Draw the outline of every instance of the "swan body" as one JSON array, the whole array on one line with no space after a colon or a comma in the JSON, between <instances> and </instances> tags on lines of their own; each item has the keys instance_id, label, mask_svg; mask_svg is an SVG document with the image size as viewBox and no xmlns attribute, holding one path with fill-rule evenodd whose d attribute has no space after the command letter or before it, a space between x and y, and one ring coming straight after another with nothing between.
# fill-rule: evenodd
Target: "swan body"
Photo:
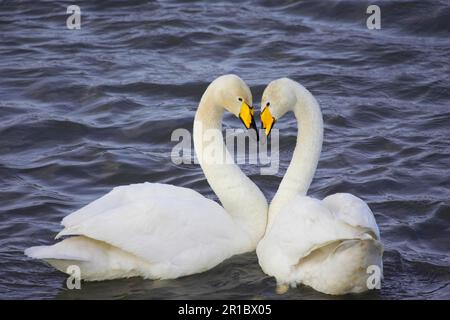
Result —
<instances>
[{"instance_id":1,"label":"swan body","mask_svg":"<svg viewBox=\"0 0 450 320\"><path fill-rule=\"evenodd\" d=\"M321 201L305 195L314 175L321 151L323 132L322 118L319 105L310 92L299 84L289 79L283 78L272 82L265 90L261 106L265 109L261 115L268 134L275 121L289 111L293 111L298 121L299 129L297 143L291 163L269 208L268 226L265 235L259 243L257 249L259 263L265 273L275 277L279 285L295 286L301 284L309 286L321 292L333 295L362 292L368 290L368 266L378 266L382 275L382 257L383 247L380 241L380 233L372 212L364 201L349 193L340 193L328 196Z\"/></svg>"},{"instance_id":2,"label":"swan body","mask_svg":"<svg viewBox=\"0 0 450 320\"><path fill-rule=\"evenodd\" d=\"M138 275L148 278L168 279L208 270L232 255L251 250L252 244L249 237L241 228L237 228L231 216L217 203L204 197L191 189L156 183L144 183L117 187L104 196L61 220L64 228L56 237L72 236L52 246L42 246L28 249L26 254L32 257L47 260L59 270L65 272L69 265L80 265L81 274L85 280L102 280L134 276Z\"/></svg>"},{"instance_id":3,"label":"swan body","mask_svg":"<svg viewBox=\"0 0 450 320\"><path fill-rule=\"evenodd\" d=\"M201 166L209 183L222 202L223 207L193 190L166 184L144 183L117 187L107 194L61 220L64 228L55 238L68 237L52 246L39 246L26 249L25 254L33 258L43 259L62 272L67 272L67 268L72 265L80 266L81 278L88 281L94 281L139 276L151 279L171 279L206 271L233 255L255 250L257 243L263 234L266 223L267 203L264 196L252 181L241 172L234 162L224 164L211 161L206 157L199 157ZM245 83L237 76L225 75L213 81L203 95L196 114L194 126L194 141L197 155L200 156L205 146L202 127L216 130L221 138L221 124L224 108L238 116L251 102L251 93ZM226 150L222 139L217 139L209 143L214 147ZM253 117L246 119L249 128Z\"/></svg>"}]
</instances>

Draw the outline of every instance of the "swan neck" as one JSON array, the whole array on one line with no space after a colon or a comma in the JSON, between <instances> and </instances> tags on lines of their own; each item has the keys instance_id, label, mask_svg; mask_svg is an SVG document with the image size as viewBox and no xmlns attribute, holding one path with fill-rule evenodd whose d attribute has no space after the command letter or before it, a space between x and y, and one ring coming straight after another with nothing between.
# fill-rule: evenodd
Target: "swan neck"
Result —
<instances>
[{"instance_id":1,"label":"swan neck","mask_svg":"<svg viewBox=\"0 0 450 320\"><path fill-rule=\"evenodd\" d=\"M270 226L275 215L288 203L296 196L300 195L302 196L306 195L315 173L320 156L323 139L323 122L322 115L319 104L311 93L305 88L296 82L292 84L296 94L296 103L292 108L297 121L298 130L296 144L290 164L271 203L269 211L269 224Z\"/></svg>"},{"instance_id":2,"label":"swan neck","mask_svg":"<svg viewBox=\"0 0 450 320\"><path fill-rule=\"evenodd\" d=\"M223 140L222 129L222 121L224 108L217 103L215 97L215 90L210 86L203 95L196 113L193 130L194 146L197 158L202 169L210 186L219 199L226 212L231 215L236 224L241 227L250 236L251 244L249 250L254 250L258 242L264 234L266 225L268 208L266 199L260 190L240 169L235 163L233 158L227 149Z\"/></svg>"}]
</instances>

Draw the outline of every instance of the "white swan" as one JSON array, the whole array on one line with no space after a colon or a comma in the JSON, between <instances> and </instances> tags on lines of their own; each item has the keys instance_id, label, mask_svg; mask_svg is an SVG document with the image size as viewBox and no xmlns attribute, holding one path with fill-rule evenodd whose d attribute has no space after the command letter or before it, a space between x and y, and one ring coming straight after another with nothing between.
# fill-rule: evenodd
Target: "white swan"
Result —
<instances>
[{"instance_id":1,"label":"white swan","mask_svg":"<svg viewBox=\"0 0 450 320\"><path fill-rule=\"evenodd\" d=\"M116 187L106 195L64 218L61 224L65 227L56 237L71 236L51 246L40 246L27 249L25 255L45 260L64 273L70 265L80 266L82 280L93 281L138 276L153 279L171 279L208 270L233 255L255 250L257 244L265 230L268 206L265 197L259 189L239 168L232 160L226 164L201 155L206 149L223 151L228 156L221 132L224 108L241 118L247 128L254 127L251 91L242 79L234 75L224 75L213 81L202 96L195 118L194 127L194 140L197 156L209 184L221 201L223 207L193 190L165 184L147 183ZM207 130L216 132L219 139L210 139L206 134Z\"/></svg>"},{"instance_id":2,"label":"white swan","mask_svg":"<svg viewBox=\"0 0 450 320\"><path fill-rule=\"evenodd\" d=\"M320 155L323 137L323 122L319 105L311 93L301 85L287 78L272 81L263 92L261 120L267 136L275 121L289 111L293 111L299 127L296 147L289 167L269 207L268 224L265 235L258 245L257 252L260 265L265 273L275 277L281 288L287 289L288 285L295 286L300 283L311 287L318 291L329 294L341 294L362 292L368 289L367 282L369 275L366 269L374 264L368 271L382 277L382 256L383 248L380 242L379 230L372 212L364 201L350 194L339 193L327 197L322 201L305 196L313 178ZM378 279L370 279L370 286L377 284Z\"/></svg>"}]
</instances>

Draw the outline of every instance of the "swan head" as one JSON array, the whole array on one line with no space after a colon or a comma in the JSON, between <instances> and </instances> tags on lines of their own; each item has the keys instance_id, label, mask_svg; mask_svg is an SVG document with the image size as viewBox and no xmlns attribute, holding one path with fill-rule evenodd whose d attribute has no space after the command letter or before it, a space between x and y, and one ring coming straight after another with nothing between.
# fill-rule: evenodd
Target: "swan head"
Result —
<instances>
[{"instance_id":1,"label":"swan head","mask_svg":"<svg viewBox=\"0 0 450 320\"><path fill-rule=\"evenodd\" d=\"M269 136L272 129L276 121L282 117L287 112L293 110L297 102L297 98L292 86L293 80L286 78L282 78L270 82L263 92L261 103L261 121L262 127L265 131L266 136Z\"/></svg>"},{"instance_id":2,"label":"swan head","mask_svg":"<svg viewBox=\"0 0 450 320\"><path fill-rule=\"evenodd\" d=\"M216 94L217 103L240 119L247 129L253 128L257 134L258 133L254 119L254 109L252 106L252 95L250 90L246 83L239 77L233 74L229 74L221 76L214 81L217 89Z\"/></svg>"}]
</instances>

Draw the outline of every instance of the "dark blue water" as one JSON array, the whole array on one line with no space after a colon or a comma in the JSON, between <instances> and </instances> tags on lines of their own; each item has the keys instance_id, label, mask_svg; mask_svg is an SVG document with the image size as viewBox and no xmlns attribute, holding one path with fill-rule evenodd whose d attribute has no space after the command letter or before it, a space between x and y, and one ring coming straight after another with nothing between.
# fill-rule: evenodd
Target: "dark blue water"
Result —
<instances>
[{"instance_id":1,"label":"dark blue water","mask_svg":"<svg viewBox=\"0 0 450 320\"><path fill-rule=\"evenodd\" d=\"M336 192L351 192L367 201L375 213L386 249L384 257L385 277L381 291L343 298L394 299L450 299L450 158L450 7L447 1L376 1L381 8L381 30L367 30L366 23L368 1L242 1L238 2L184 1L76 1L81 8L81 30L66 29L66 8L73 2L59 1L0 1L0 299L184 298L319 299L332 298L303 287L289 290L285 295L276 295L274 279L262 274L254 253L238 256L205 273L170 281L133 279L82 284L82 290L67 290L65 284L66 276L42 263L25 257L22 250L32 245L52 243L63 217L106 193L114 186L147 181L169 183L194 189L209 197L215 198L198 165L175 165L169 160L174 143L169 139L176 128L191 128L196 106L206 86L218 75L235 72L248 83L257 103L266 84L273 79L286 76L293 78L311 90L321 104L325 123L325 145L310 194L320 198ZM292 117L279 122L281 146L280 172L275 176L260 176L258 166L244 165L243 169L260 187L268 198L272 197L289 162L295 142L296 126ZM242 128L238 120L228 116L224 125L229 128Z\"/></svg>"}]
</instances>

